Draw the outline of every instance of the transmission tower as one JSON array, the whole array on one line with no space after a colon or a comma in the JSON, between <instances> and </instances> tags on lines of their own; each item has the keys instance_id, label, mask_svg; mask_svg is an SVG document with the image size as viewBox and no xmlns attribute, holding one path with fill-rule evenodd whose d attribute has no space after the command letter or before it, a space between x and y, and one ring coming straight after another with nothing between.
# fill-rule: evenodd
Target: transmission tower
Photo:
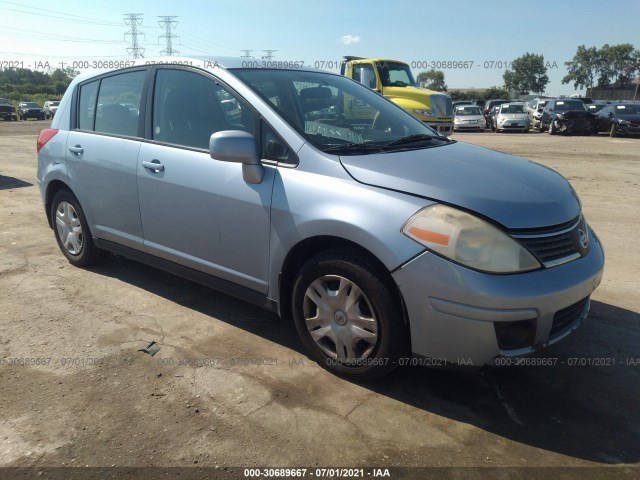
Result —
<instances>
[{"instance_id":1,"label":"transmission tower","mask_svg":"<svg viewBox=\"0 0 640 480\"><path fill-rule=\"evenodd\" d=\"M177 16L159 16L162 20L158 22L159 26L165 28L165 34L158 37L158 40L165 39L166 45L165 51L164 49L160 53L166 56L171 56L179 54L180 52L174 49L172 45L172 39L179 39L179 37L171 33L171 30L177 26Z\"/></svg>"},{"instance_id":2,"label":"transmission tower","mask_svg":"<svg viewBox=\"0 0 640 480\"><path fill-rule=\"evenodd\" d=\"M244 50L240 50L245 53L244 54L241 58L251 58L251 57L250 53L254 50L244 49Z\"/></svg>"},{"instance_id":3,"label":"transmission tower","mask_svg":"<svg viewBox=\"0 0 640 480\"><path fill-rule=\"evenodd\" d=\"M124 23L130 26L131 30L125 33L125 42L127 42L127 36L131 36L131 46L126 49L128 53L132 55L134 59L141 58L145 50L144 48L139 46L138 41L138 36L144 37L144 33L138 31L138 27L142 22L142 14L130 13L128 14L124 14Z\"/></svg>"},{"instance_id":4,"label":"transmission tower","mask_svg":"<svg viewBox=\"0 0 640 480\"><path fill-rule=\"evenodd\" d=\"M270 60L273 58L273 53L277 51L278 50L261 50L267 54L261 58L263 59Z\"/></svg>"}]
</instances>

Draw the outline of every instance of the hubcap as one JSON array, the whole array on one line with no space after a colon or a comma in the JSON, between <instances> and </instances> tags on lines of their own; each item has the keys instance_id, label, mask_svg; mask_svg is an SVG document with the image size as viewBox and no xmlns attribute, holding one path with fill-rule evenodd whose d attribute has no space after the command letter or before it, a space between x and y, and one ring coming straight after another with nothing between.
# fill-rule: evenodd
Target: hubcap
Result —
<instances>
[{"instance_id":1,"label":"hubcap","mask_svg":"<svg viewBox=\"0 0 640 480\"><path fill-rule=\"evenodd\" d=\"M313 339L321 350L331 358L346 361L355 361L364 359L370 356L378 341L378 323L369 300L362 290L354 283L344 277L333 275L325 275L312 282L306 291L303 306L303 312L307 328Z\"/></svg>"},{"instance_id":2,"label":"hubcap","mask_svg":"<svg viewBox=\"0 0 640 480\"><path fill-rule=\"evenodd\" d=\"M81 222L74 207L70 203L62 201L58 205L56 211L56 226L59 238L63 246L68 253L73 255L77 255L81 252L83 244L83 235Z\"/></svg>"}]
</instances>

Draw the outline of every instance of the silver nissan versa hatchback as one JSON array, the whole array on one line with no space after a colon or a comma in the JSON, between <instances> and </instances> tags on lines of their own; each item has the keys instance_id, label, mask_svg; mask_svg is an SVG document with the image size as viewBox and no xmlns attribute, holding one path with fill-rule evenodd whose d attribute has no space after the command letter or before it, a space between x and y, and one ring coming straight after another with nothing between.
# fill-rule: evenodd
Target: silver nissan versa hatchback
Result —
<instances>
[{"instance_id":1,"label":"silver nissan versa hatchback","mask_svg":"<svg viewBox=\"0 0 640 480\"><path fill-rule=\"evenodd\" d=\"M74 266L88 266L114 252L194 280L291 318L310 357L332 372L360 379L376 378L400 364L415 363L438 366L495 365L507 358L528 355L567 336L587 317L592 293L601 280L604 262L603 248L581 212L581 204L570 184L553 170L514 156L446 139L375 92L348 78L285 62L265 62L242 59L173 59L139 60L130 68L77 76L67 91L51 124L38 138L38 180L47 217L61 251Z\"/></svg>"}]
</instances>

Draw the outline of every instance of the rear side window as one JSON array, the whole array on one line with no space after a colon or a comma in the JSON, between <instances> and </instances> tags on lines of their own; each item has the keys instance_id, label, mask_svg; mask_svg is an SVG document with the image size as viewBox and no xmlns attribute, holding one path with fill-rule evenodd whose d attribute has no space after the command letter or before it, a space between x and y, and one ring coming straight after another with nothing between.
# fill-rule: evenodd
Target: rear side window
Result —
<instances>
[{"instance_id":1,"label":"rear side window","mask_svg":"<svg viewBox=\"0 0 640 480\"><path fill-rule=\"evenodd\" d=\"M154 91L152 132L154 140L199 149L208 149L211 134L222 130L242 130L255 135L255 115L251 109L234 94L210 78L196 73L177 69L162 69L157 71Z\"/></svg>"},{"instance_id":2,"label":"rear side window","mask_svg":"<svg viewBox=\"0 0 640 480\"><path fill-rule=\"evenodd\" d=\"M99 83L100 80L85 84L80 87L80 94L78 118L78 127L82 130L94 130L95 107Z\"/></svg>"},{"instance_id":3,"label":"rear side window","mask_svg":"<svg viewBox=\"0 0 640 480\"><path fill-rule=\"evenodd\" d=\"M138 122L140 105L146 72L142 71L135 71L103 78L100 84L95 122L95 132L129 136L138 136Z\"/></svg>"}]
</instances>

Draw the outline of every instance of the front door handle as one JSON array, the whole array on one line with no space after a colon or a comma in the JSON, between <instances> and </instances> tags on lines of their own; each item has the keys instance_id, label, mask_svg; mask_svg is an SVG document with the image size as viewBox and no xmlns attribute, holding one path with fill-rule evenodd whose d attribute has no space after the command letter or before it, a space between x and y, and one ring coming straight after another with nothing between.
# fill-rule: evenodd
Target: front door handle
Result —
<instances>
[{"instance_id":1,"label":"front door handle","mask_svg":"<svg viewBox=\"0 0 640 480\"><path fill-rule=\"evenodd\" d=\"M74 146L68 147L68 150L75 155L83 154L83 149L80 145L76 145Z\"/></svg>"},{"instance_id":2,"label":"front door handle","mask_svg":"<svg viewBox=\"0 0 640 480\"><path fill-rule=\"evenodd\" d=\"M159 160L155 159L154 160L148 161L143 161L142 164L145 168L152 170L156 172L164 171L164 166Z\"/></svg>"}]
</instances>

